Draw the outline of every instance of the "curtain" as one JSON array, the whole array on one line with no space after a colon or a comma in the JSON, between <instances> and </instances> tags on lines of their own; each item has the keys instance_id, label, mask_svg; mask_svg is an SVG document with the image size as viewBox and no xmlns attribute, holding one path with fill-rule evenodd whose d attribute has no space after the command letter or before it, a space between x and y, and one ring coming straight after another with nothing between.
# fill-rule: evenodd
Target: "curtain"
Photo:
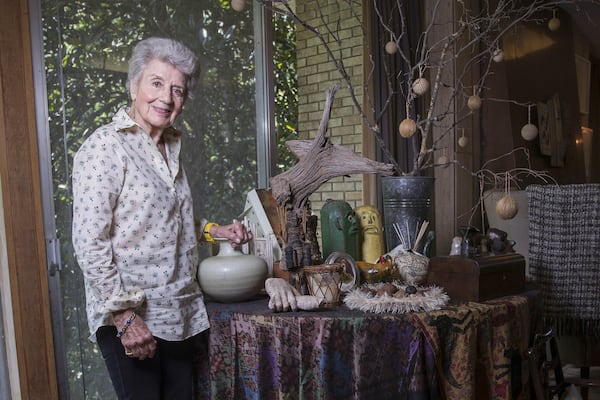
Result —
<instances>
[{"instance_id":1,"label":"curtain","mask_svg":"<svg viewBox=\"0 0 600 400\"><path fill-rule=\"evenodd\" d=\"M398 127L401 121L407 117L404 96L390 96L390 92L399 93L406 93L409 89L406 82L401 79L397 79L399 73L407 71L413 67L415 59L415 55L419 48L423 26L424 5L419 1L384 0L372 2L373 11L371 9L373 32L371 45L374 53L375 75L374 79L375 85L374 96L375 112L382 134L382 138L403 170L412 170L411 164L415 154L419 151L420 135L416 134L410 139L402 139L398 133ZM385 49L385 45L392 39L398 43L399 51L394 54L388 54ZM418 103L413 109L414 114L411 118L416 119L423 107ZM381 152L377 155L379 160L387 163ZM401 31L406 34L400 36Z\"/></svg>"}]
</instances>

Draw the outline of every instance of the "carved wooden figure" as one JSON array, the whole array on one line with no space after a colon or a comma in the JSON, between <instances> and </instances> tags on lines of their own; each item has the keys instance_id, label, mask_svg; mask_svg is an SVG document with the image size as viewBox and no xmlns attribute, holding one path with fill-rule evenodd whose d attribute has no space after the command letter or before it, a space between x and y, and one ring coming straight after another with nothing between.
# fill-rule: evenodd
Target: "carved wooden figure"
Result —
<instances>
[{"instance_id":1,"label":"carved wooden figure","mask_svg":"<svg viewBox=\"0 0 600 400\"><path fill-rule=\"evenodd\" d=\"M334 144L326 137L331 110L336 91L340 88L336 85L326 92L326 101L323 114L317 134L314 140L297 140L285 142L287 146L299 159L298 163L286 171L270 179L272 194L277 203L281 221L286 221L283 228L284 250L285 257L282 264L287 264L287 260L302 260L302 250L298 250L297 246L296 237L288 237L288 231L295 236L297 232L306 233L306 226L309 213L308 199L322 184L335 177L353 174L376 173L384 175L392 175L394 171L393 165L378 162L365 158L342 146ZM302 236L301 242L306 242L307 238ZM289 265L283 265L283 269L289 269ZM290 240L294 242L294 246L290 246Z\"/></svg>"}]
</instances>

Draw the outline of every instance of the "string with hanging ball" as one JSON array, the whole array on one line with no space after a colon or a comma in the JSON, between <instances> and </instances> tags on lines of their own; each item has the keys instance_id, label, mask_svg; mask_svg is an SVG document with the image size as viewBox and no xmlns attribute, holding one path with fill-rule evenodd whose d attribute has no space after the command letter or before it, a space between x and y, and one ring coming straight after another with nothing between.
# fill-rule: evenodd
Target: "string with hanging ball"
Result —
<instances>
[{"instance_id":1,"label":"string with hanging ball","mask_svg":"<svg viewBox=\"0 0 600 400\"><path fill-rule=\"evenodd\" d=\"M497 45L492 54L492 60L497 63L499 63L503 61L504 59L504 53L501 47Z\"/></svg>"},{"instance_id":2,"label":"string with hanging ball","mask_svg":"<svg viewBox=\"0 0 600 400\"><path fill-rule=\"evenodd\" d=\"M538 135L538 130L537 126L531 123L531 109L532 105L530 103L528 106L528 123L523 126L521 130L521 134L522 138L528 141L531 141L535 139Z\"/></svg>"},{"instance_id":3,"label":"string with hanging ball","mask_svg":"<svg viewBox=\"0 0 600 400\"><path fill-rule=\"evenodd\" d=\"M394 39L392 33L390 36L390 40L385 44L384 48L387 54L391 55L395 54L398 50L398 46Z\"/></svg>"},{"instance_id":4,"label":"string with hanging ball","mask_svg":"<svg viewBox=\"0 0 600 400\"><path fill-rule=\"evenodd\" d=\"M421 67L419 70L419 77L413 81L412 86L412 90L415 95L420 96L424 95L429 90L430 86L429 82L428 81L424 76L423 78L423 72Z\"/></svg>"},{"instance_id":5,"label":"string with hanging ball","mask_svg":"<svg viewBox=\"0 0 600 400\"><path fill-rule=\"evenodd\" d=\"M469 141L467 137L465 135L465 128L460 128L461 132L461 136L458 140L458 145L463 148L464 148L468 145Z\"/></svg>"},{"instance_id":6,"label":"string with hanging ball","mask_svg":"<svg viewBox=\"0 0 600 400\"><path fill-rule=\"evenodd\" d=\"M411 138L417 131L417 126L416 121L409 117L410 113L410 102L406 101L405 104L406 118L401 121L399 125L399 134L404 138Z\"/></svg>"},{"instance_id":7,"label":"string with hanging ball","mask_svg":"<svg viewBox=\"0 0 600 400\"><path fill-rule=\"evenodd\" d=\"M518 212L518 205L510 193L511 180L511 176L509 172L506 172L505 175L504 190L504 194L502 198L500 198L496 204L496 212L499 217L504 220L508 220L514 218Z\"/></svg>"},{"instance_id":8,"label":"string with hanging ball","mask_svg":"<svg viewBox=\"0 0 600 400\"><path fill-rule=\"evenodd\" d=\"M548 29L551 31L556 31L560 28L561 22L559 18L557 17L556 16L556 10L553 10L553 16L548 22Z\"/></svg>"},{"instance_id":9,"label":"string with hanging ball","mask_svg":"<svg viewBox=\"0 0 600 400\"><path fill-rule=\"evenodd\" d=\"M477 86L473 86L473 92L471 96L467 99L467 106L471 111L475 111L481 108L482 101L480 97L477 93Z\"/></svg>"}]
</instances>

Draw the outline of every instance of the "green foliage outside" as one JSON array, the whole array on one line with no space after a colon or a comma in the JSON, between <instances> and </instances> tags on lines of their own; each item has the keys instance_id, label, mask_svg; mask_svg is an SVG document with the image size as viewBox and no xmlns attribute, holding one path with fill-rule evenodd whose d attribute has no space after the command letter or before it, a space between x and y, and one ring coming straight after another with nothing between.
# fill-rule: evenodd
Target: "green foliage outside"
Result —
<instances>
[{"instance_id":1,"label":"green foliage outside","mask_svg":"<svg viewBox=\"0 0 600 400\"><path fill-rule=\"evenodd\" d=\"M285 15L275 13L274 18L274 27L275 31L274 50L275 57L274 62L275 94L275 114L277 134L277 153L276 174L282 173L297 162L296 158L285 145L285 140L297 139L298 111L297 103L298 97L296 50L295 46L296 38L293 22Z\"/></svg>"},{"instance_id":2,"label":"green foliage outside","mask_svg":"<svg viewBox=\"0 0 600 400\"><path fill-rule=\"evenodd\" d=\"M60 240L62 261L61 282L69 397L73 399L106 399L115 397L97 347L88 341L88 331L85 313L85 300L81 273L72 255L70 231L71 221L70 177L72 157L85 138L99 126L109 122L116 109L129 104L125 85L128 58L135 43L149 36L172 37L185 43L199 56L202 67L202 75L198 86L177 122L177 126L184 134L183 162L194 194L196 216L227 224L243 210L246 193L255 187L257 181L255 115L254 97L255 93L253 26L251 7L242 13L232 11L228 1L168 0L133 1L63 0L42 0L42 11L52 167L57 233ZM295 59L295 34L290 22L284 16L275 16L274 21L275 28L276 122L278 137L277 173L282 172L295 162L294 157L284 147L285 140L296 138L297 100Z\"/></svg>"}]
</instances>

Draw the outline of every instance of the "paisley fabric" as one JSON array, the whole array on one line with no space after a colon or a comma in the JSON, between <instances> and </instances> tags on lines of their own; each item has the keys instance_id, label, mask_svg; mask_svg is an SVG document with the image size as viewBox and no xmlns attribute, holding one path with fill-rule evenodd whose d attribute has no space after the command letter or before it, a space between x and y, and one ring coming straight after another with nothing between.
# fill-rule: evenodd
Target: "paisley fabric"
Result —
<instances>
[{"instance_id":1,"label":"paisley fabric","mask_svg":"<svg viewBox=\"0 0 600 400\"><path fill-rule=\"evenodd\" d=\"M199 399L332 399L504 399L527 398L523 382L521 365L529 341L534 293L528 295L507 297L493 301L449 306L442 310L421 313L395 314L372 314L341 307L330 310L306 312L272 313L268 308L266 298L235 304L207 303L211 327L206 351L199 361Z\"/></svg>"}]
</instances>

